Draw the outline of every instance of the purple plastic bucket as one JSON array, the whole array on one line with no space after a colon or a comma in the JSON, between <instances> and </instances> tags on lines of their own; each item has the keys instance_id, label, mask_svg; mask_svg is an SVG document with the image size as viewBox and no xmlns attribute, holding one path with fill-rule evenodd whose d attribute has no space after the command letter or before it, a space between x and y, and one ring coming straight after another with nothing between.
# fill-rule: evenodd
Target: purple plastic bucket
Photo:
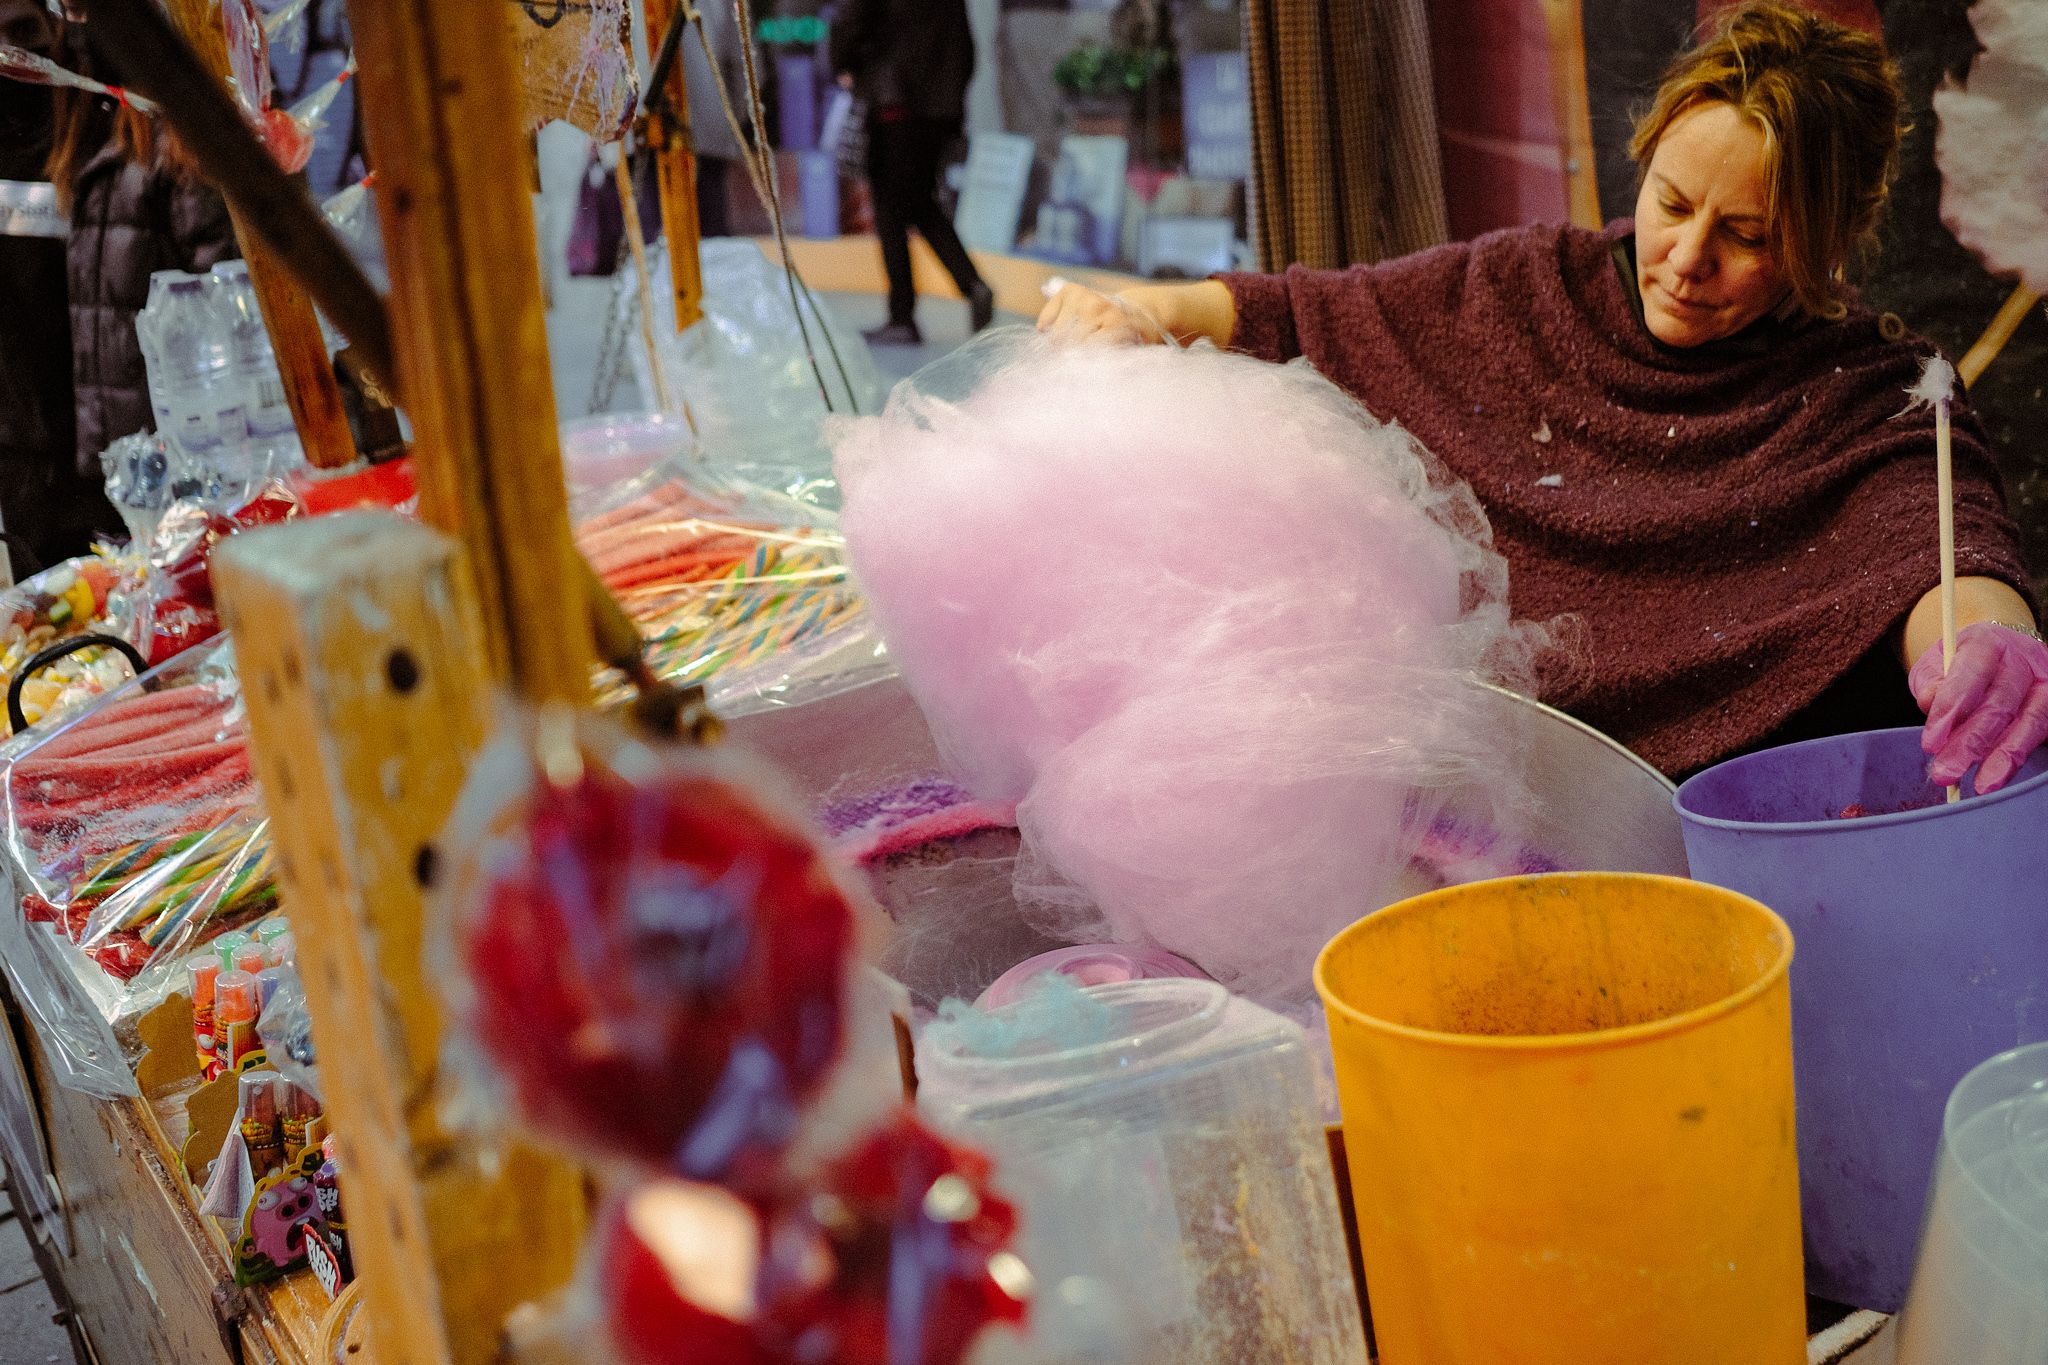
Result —
<instances>
[{"instance_id":1,"label":"purple plastic bucket","mask_svg":"<svg viewBox=\"0 0 2048 1365\"><path fill-rule=\"evenodd\" d=\"M1950 807L1927 781L1917 726L1814 740L1731 759L1688 780L1675 795L1693 877L1753 896L1776 911L1792 928L1797 949L1791 970L1799 1151L1808 1289L1827 1299L1890 1312L1906 1298L1947 1096L1966 1073L1989 1056L2048 1037L2048 752L2036 752L2006 789L1978 798L1965 778L1963 803ZM1841 818L1854 805L1874 814Z\"/></svg>"}]
</instances>

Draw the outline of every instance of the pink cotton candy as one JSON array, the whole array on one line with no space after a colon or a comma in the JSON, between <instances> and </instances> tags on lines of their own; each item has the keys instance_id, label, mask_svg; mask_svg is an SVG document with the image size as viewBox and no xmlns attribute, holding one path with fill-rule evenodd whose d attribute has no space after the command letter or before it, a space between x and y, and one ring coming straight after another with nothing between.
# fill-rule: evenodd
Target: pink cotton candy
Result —
<instances>
[{"instance_id":1,"label":"pink cotton candy","mask_svg":"<svg viewBox=\"0 0 2048 1365\"><path fill-rule=\"evenodd\" d=\"M2039 0L1976 0L1969 19L1984 50L1975 57L1964 86L1949 78L1931 97L1937 118L1936 159L1943 178L1942 217L1961 242L1975 250L1992 271L2015 272L2036 292L2048 292L2048 132L2048 7Z\"/></svg>"},{"instance_id":2,"label":"pink cotton candy","mask_svg":"<svg viewBox=\"0 0 2048 1365\"><path fill-rule=\"evenodd\" d=\"M900 386L882 417L844 420L833 431L848 554L876 621L952 772L981 801L1015 802L1026 846L1017 887L1041 924L1061 937L1159 945L1251 995L1303 999L1314 954L1336 930L1384 902L1434 812L1434 793L1484 777L1493 759L1473 717L1472 678L1520 682L1527 641L1507 620L1504 571L1476 502L1400 429L1381 425L1306 366L1279 367L1213 350L1065 345L1015 330L991 335Z\"/></svg>"}]
</instances>

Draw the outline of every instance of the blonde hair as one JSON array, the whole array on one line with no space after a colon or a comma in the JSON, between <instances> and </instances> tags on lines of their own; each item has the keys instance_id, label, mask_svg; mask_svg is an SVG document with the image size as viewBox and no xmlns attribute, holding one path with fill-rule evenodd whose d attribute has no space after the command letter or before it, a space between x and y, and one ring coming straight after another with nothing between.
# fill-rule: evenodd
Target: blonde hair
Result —
<instances>
[{"instance_id":1,"label":"blonde hair","mask_svg":"<svg viewBox=\"0 0 2048 1365\"><path fill-rule=\"evenodd\" d=\"M1838 318L1845 312L1838 273L1850 257L1873 246L1899 156L1903 101L1896 68L1878 38L1840 25L1783 0L1750 0L1724 13L1708 40L1678 58L1666 74L1652 106L1636 123L1629 151L1644 172L1661 137L1680 116L1701 104L1719 102L1732 106L1763 131L1768 245L1798 302L1817 317Z\"/></svg>"}]
</instances>

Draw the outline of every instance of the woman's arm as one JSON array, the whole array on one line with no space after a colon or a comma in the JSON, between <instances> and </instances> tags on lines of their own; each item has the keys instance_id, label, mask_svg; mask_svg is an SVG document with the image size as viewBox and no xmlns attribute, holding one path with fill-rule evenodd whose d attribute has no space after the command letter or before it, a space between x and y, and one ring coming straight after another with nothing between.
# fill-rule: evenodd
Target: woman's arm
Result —
<instances>
[{"instance_id":1,"label":"woman's arm","mask_svg":"<svg viewBox=\"0 0 2048 1365\"><path fill-rule=\"evenodd\" d=\"M1072 339L1093 338L1127 344L1160 344L1169 337L1186 344L1204 338L1221 347L1228 347L1236 324L1235 303L1230 291L1221 281L1209 280L1190 284L1138 285L1109 296L1083 286L1068 284L1047 302L1038 320L1038 329Z\"/></svg>"},{"instance_id":2,"label":"woman's arm","mask_svg":"<svg viewBox=\"0 0 2048 1365\"><path fill-rule=\"evenodd\" d=\"M2035 631L2038 626L2024 597L2003 581L1984 577L1962 577L1956 583L1957 630L1980 621L1996 622ZM1941 638L1940 589L1930 589L1911 609L1901 639L1902 662L1909 669Z\"/></svg>"}]
</instances>

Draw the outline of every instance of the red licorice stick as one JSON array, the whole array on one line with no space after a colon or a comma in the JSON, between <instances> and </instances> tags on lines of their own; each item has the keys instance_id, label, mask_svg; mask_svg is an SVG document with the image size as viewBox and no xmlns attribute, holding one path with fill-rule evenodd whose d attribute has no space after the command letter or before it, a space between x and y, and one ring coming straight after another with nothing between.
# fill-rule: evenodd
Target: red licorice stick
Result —
<instances>
[{"instance_id":1,"label":"red licorice stick","mask_svg":"<svg viewBox=\"0 0 2048 1365\"><path fill-rule=\"evenodd\" d=\"M147 781L209 765L247 749L244 739L236 737L150 751L142 755L82 755L20 765L16 770L22 780L35 784L53 783L79 791L91 791L140 779Z\"/></svg>"},{"instance_id":2,"label":"red licorice stick","mask_svg":"<svg viewBox=\"0 0 2048 1365\"><path fill-rule=\"evenodd\" d=\"M191 721L198 711L224 708L224 701L209 689L179 689L173 692L150 694L113 703L38 746L30 758L35 759L70 756L163 733ZM179 698L173 703L160 703L159 698Z\"/></svg>"},{"instance_id":3,"label":"red licorice stick","mask_svg":"<svg viewBox=\"0 0 2048 1365\"><path fill-rule=\"evenodd\" d=\"M720 571L743 561L747 556L727 553L678 555L668 559L653 561L605 576L605 583L616 593L651 584L659 584L699 570ZM714 572L704 576L715 577L718 573Z\"/></svg>"},{"instance_id":4,"label":"red licorice stick","mask_svg":"<svg viewBox=\"0 0 2048 1365\"><path fill-rule=\"evenodd\" d=\"M203 768L184 770L156 783L146 780L74 794L31 786L24 792L28 799L16 802L16 823L29 830L46 830L64 824L74 824L114 812L139 811L149 807L179 805L246 787L250 772L246 749L241 747Z\"/></svg>"},{"instance_id":5,"label":"red licorice stick","mask_svg":"<svg viewBox=\"0 0 2048 1365\"><path fill-rule=\"evenodd\" d=\"M666 511L678 503L694 501L690 494L678 484L671 482L658 485L644 493L603 513L596 514L580 522L576 530L578 538L647 516L656 511Z\"/></svg>"}]
</instances>

